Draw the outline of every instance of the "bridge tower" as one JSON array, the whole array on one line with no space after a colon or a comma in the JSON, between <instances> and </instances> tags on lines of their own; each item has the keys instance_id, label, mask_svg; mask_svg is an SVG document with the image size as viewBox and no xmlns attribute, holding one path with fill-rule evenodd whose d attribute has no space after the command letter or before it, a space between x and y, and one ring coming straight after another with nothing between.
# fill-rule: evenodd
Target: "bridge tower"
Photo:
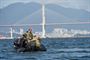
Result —
<instances>
[{"instance_id":1,"label":"bridge tower","mask_svg":"<svg viewBox=\"0 0 90 60\"><path fill-rule=\"evenodd\" d=\"M45 32L46 34L45 29L45 22L46 24L45 19L45 5L44 0L42 0L42 38L45 38Z\"/></svg>"},{"instance_id":2,"label":"bridge tower","mask_svg":"<svg viewBox=\"0 0 90 60\"><path fill-rule=\"evenodd\" d=\"M13 30L11 26L10 31L10 38L13 39Z\"/></svg>"}]
</instances>

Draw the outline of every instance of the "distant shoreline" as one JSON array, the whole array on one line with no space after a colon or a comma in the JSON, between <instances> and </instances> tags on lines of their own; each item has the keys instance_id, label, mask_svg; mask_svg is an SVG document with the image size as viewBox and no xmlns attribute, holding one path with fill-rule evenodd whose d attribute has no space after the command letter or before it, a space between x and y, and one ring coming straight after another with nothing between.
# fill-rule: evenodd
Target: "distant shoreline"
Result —
<instances>
[{"instance_id":1,"label":"distant shoreline","mask_svg":"<svg viewBox=\"0 0 90 60\"><path fill-rule=\"evenodd\" d=\"M85 37L87 36L83 37L51 37L53 38L46 37L46 38L53 39L72 39L83 38L90 38L90 36ZM44 39L45 39L45 38L44 38Z\"/></svg>"},{"instance_id":2,"label":"distant shoreline","mask_svg":"<svg viewBox=\"0 0 90 60\"><path fill-rule=\"evenodd\" d=\"M40 39L80 39L84 38L82 39L89 38L90 38L90 36L86 37L55 37L49 38L50 37L42 38ZM9 38L11 39L7 38L8 39L4 38L6 39L0 39L1 40L14 40L18 38L12 38L14 39Z\"/></svg>"}]
</instances>

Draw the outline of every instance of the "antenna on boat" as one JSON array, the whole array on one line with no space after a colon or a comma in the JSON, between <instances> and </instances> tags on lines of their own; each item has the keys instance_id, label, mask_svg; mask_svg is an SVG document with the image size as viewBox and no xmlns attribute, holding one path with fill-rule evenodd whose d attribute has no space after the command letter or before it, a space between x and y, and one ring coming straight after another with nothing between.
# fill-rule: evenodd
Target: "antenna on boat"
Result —
<instances>
[{"instance_id":1,"label":"antenna on boat","mask_svg":"<svg viewBox=\"0 0 90 60\"><path fill-rule=\"evenodd\" d=\"M42 37L45 38L45 32L46 34L45 29L45 5L44 0L42 0Z\"/></svg>"}]
</instances>

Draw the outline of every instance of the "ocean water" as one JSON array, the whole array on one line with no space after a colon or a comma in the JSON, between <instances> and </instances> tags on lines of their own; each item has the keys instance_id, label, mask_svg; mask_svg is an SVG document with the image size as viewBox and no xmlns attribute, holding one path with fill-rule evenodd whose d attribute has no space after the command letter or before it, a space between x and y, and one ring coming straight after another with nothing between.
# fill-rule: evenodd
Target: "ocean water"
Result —
<instances>
[{"instance_id":1,"label":"ocean water","mask_svg":"<svg viewBox=\"0 0 90 60\"><path fill-rule=\"evenodd\" d=\"M46 39L42 39L42 43L44 44L47 49L47 51L43 51L33 52L18 52L14 50L13 45L13 41L15 40L0 40L0 60L90 60L90 38L68 38L64 39L66 38L62 39L64 38L60 39L61 38L54 39L50 38L52 39L47 38Z\"/></svg>"}]
</instances>

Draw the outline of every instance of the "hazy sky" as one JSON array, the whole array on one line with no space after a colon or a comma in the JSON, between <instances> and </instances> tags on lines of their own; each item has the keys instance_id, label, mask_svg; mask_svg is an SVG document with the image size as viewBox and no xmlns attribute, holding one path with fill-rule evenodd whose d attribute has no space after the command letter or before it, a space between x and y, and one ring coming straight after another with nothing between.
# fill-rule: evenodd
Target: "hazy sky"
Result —
<instances>
[{"instance_id":1,"label":"hazy sky","mask_svg":"<svg viewBox=\"0 0 90 60\"><path fill-rule=\"evenodd\" d=\"M57 4L61 6L63 6L69 8L82 9L86 10L90 12L90 0L44 0L46 4L48 3L52 3ZM19 2L29 3L30 2L38 2L39 3L43 0L0 0L0 8L2 8L14 3Z\"/></svg>"}]
</instances>

